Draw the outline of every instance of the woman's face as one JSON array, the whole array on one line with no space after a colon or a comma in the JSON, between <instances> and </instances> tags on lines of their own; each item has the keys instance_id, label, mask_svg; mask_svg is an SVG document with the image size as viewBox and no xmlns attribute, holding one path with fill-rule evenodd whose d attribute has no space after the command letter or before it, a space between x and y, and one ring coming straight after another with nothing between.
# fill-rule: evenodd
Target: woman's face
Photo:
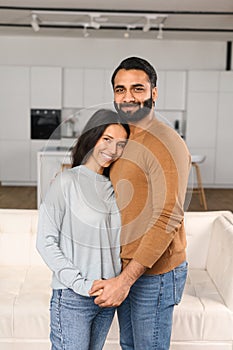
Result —
<instances>
[{"instance_id":1,"label":"woman's face","mask_svg":"<svg viewBox=\"0 0 233 350\"><path fill-rule=\"evenodd\" d=\"M108 166L117 159L121 156L127 141L127 134L125 130L121 125L117 124L112 124L106 128L104 132L100 138L97 142L91 155L88 159L85 165L92 170L99 173L103 173L103 169Z\"/></svg>"}]
</instances>

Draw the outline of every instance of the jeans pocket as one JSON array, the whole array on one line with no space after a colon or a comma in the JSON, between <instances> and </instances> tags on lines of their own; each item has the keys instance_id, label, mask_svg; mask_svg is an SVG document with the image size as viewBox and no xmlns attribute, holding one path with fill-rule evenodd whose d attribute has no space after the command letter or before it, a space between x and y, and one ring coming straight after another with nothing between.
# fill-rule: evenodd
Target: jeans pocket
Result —
<instances>
[{"instance_id":1,"label":"jeans pocket","mask_svg":"<svg viewBox=\"0 0 233 350\"><path fill-rule=\"evenodd\" d=\"M187 276L188 266L187 262L184 262L181 264L173 270L174 276L174 302L177 306L180 303L185 285Z\"/></svg>"}]
</instances>

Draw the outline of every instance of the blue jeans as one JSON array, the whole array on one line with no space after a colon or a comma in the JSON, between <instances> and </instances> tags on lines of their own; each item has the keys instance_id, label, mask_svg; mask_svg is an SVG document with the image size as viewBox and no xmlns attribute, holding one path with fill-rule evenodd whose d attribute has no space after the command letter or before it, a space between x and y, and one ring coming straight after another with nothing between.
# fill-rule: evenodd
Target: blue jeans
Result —
<instances>
[{"instance_id":1,"label":"blue jeans","mask_svg":"<svg viewBox=\"0 0 233 350\"><path fill-rule=\"evenodd\" d=\"M128 296L118 309L118 316L120 328L120 342L123 350L168 350L170 345L170 341L172 326L172 321L174 305L180 302L184 287L187 275L187 263L185 262L173 270L167 273L159 275L144 275L139 278L132 287Z\"/></svg>"},{"instance_id":2,"label":"blue jeans","mask_svg":"<svg viewBox=\"0 0 233 350\"><path fill-rule=\"evenodd\" d=\"M53 290L50 307L51 327L50 339L52 344L52 350L100 350L102 349L115 312L115 308L101 308L94 303L94 297L88 297L82 296L69 289L61 289L59 290Z\"/></svg>"}]
</instances>

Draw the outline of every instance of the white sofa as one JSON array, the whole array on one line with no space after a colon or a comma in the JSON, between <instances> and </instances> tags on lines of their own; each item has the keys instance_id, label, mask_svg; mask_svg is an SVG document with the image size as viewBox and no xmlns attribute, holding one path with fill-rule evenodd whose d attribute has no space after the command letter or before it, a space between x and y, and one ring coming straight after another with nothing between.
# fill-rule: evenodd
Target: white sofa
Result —
<instances>
[{"instance_id":1,"label":"white sofa","mask_svg":"<svg viewBox=\"0 0 233 350\"><path fill-rule=\"evenodd\" d=\"M233 213L225 211L218 212L189 212L185 214L185 221L188 243L187 254L189 265L189 272L183 298L179 306L175 306L171 350L233 350ZM16 210L0 209L0 350L49 350L49 316L50 282L51 274L37 252L35 246L37 222L37 210ZM120 349L118 337L118 325L115 317L104 350Z\"/></svg>"}]
</instances>

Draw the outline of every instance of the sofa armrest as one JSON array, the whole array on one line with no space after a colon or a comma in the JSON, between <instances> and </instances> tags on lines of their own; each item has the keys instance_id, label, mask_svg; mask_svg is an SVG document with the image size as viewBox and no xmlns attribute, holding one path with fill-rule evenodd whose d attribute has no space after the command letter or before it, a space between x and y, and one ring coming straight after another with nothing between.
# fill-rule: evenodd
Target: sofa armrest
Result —
<instances>
[{"instance_id":1,"label":"sofa armrest","mask_svg":"<svg viewBox=\"0 0 233 350\"><path fill-rule=\"evenodd\" d=\"M219 216L215 221L213 225L213 230L211 236L207 260L207 270L210 276L215 284L227 307L233 312L233 224L229 218L223 216Z\"/></svg>"}]
</instances>

